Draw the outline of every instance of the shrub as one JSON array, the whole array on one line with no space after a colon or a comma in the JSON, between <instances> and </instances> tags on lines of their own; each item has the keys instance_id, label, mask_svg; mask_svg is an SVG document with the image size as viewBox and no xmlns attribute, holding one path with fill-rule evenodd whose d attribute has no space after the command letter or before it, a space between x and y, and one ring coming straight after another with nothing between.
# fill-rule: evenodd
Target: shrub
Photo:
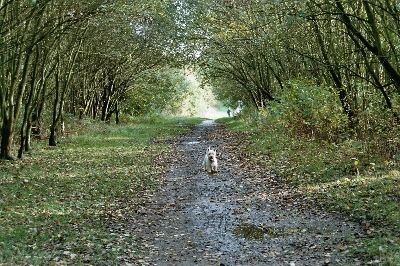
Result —
<instances>
[{"instance_id":1,"label":"shrub","mask_svg":"<svg viewBox=\"0 0 400 266\"><path fill-rule=\"evenodd\" d=\"M305 135L322 139L335 140L345 132L346 122L346 117L341 110L341 106L338 98L333 91L328 89L306 84L307 83L296 81L292 81L287 84L286 89L281 93L279 102L272 103L269 112L273 118L272 120L283 124L286 128L290 128L292 132L298 135Z\"/></svg>"}]
</instances>

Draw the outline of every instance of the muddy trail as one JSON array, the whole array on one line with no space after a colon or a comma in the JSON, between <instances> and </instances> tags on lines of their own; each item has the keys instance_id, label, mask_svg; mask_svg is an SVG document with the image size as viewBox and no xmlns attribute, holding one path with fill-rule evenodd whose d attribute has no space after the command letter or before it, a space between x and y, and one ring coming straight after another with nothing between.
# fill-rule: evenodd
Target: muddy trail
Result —
<instances>
[{"instance_id":1,"label":"muddy trail","mask_svg":"<svg viewBox=\"0 0 400 266\"><path fill-rule=\"evenodd\" d=\"M350 257L348 249L353 237L361 235L360 228L342 218L320 211L297 206L295 200L283 202L282 198L291 197L290 190L278 185L274 174L250 165L247 157L239 152L240 140L230 137L223 128L210 120L207 120L195 127L191 133L179 139L176 143L176 152L171 157L171 162L162 185L133 216L128 226L143 249L143 253L130 262L139 265L325 265L360 264L359 260ZM201 164L206 150L209 145L217 148L219 163L219 173L210 176L202 170Z\"/></svg>"}]
</instances>

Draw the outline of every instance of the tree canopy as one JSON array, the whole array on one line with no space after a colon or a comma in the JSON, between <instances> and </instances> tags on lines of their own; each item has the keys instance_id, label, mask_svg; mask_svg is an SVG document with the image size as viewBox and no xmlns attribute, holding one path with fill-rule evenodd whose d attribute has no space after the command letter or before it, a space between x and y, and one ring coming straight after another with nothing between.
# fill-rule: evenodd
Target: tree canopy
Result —
<instances>
[{"instance_id":1,"label":"tree canopy","mask_svg":"<svg viewBox=\"0 0 400 266\"><path fill-rule=\"evenodd\" d=\"M119 122L120 114L138 115L150 112L161 113L174 106L179 110L179 102L188 90L184 69L191 68L201 75L203 86L211 86L215 94L226 106L234 108L240 105L260 111L273 107L290 109L294 121L302 127L312 127L315 132L325 127L358 134L380 128L393 128L399 121L400 68L399 63L400 22L397 2L393 0L309 0L305 1L227 0L222 1L202 0L172 0L168 1L108 0L75 1L59 0L1 0L0 6L0 86L1 158L12 158L12 148L15 138L20 143L18 156L29 150L31 133L49 135L49 145L57 145L57 135L62 133L65 114L109 121L113 117Z\"/></svg>"}]
</instances>

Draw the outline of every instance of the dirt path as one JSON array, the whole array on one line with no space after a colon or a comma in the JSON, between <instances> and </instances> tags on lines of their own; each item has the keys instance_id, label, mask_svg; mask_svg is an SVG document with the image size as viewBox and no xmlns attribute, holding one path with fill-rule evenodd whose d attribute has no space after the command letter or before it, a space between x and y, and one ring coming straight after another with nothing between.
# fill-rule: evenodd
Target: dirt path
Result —
<instances>
[{"instance_id":1,"label":"dirt path","mask_svg":"<svg viewBox=\"0 0 400 266\"><path fill-rule=\"evenodd\" d=\"M199 125L188 135L177 142L177 154L173 156L173 161L168 172L163 186L135 216L131 229L138 236L145 254L134 263L145 265L325 265L358 264L357 260L347 257L347 247L349 238L361 231L358 227L348 222L328 214L296 207L295 203L284 205L276 203L287 191L269 187L274 174L266 172L262 173L256 168L253 172L243 168L244 157L240 160L231 141L219 136L220 127L209 120ZM220 168L218 174L210 176L202 171L201 163L205 150L210 145L218 148Z\"/></svg>"}]
</instances>

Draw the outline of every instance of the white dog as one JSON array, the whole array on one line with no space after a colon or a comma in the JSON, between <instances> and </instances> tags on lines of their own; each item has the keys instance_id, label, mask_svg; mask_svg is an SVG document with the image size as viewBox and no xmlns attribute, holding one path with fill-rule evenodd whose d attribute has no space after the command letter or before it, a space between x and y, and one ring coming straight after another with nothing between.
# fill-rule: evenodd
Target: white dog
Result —
<instances>
[{"instance_id":1,"label":"white dog","mask_svg":"<svg viewBox=\"0 0 400 266\"><path fill-rule=\"evenodd\" d=\"M211 149L211 147L208 147L207 151L204 158L203 163L204 170L208 172L209 173L216 173L218 170L218 164L216 154L217 156L216 150Z\"/></svg>"}]
</instances>

